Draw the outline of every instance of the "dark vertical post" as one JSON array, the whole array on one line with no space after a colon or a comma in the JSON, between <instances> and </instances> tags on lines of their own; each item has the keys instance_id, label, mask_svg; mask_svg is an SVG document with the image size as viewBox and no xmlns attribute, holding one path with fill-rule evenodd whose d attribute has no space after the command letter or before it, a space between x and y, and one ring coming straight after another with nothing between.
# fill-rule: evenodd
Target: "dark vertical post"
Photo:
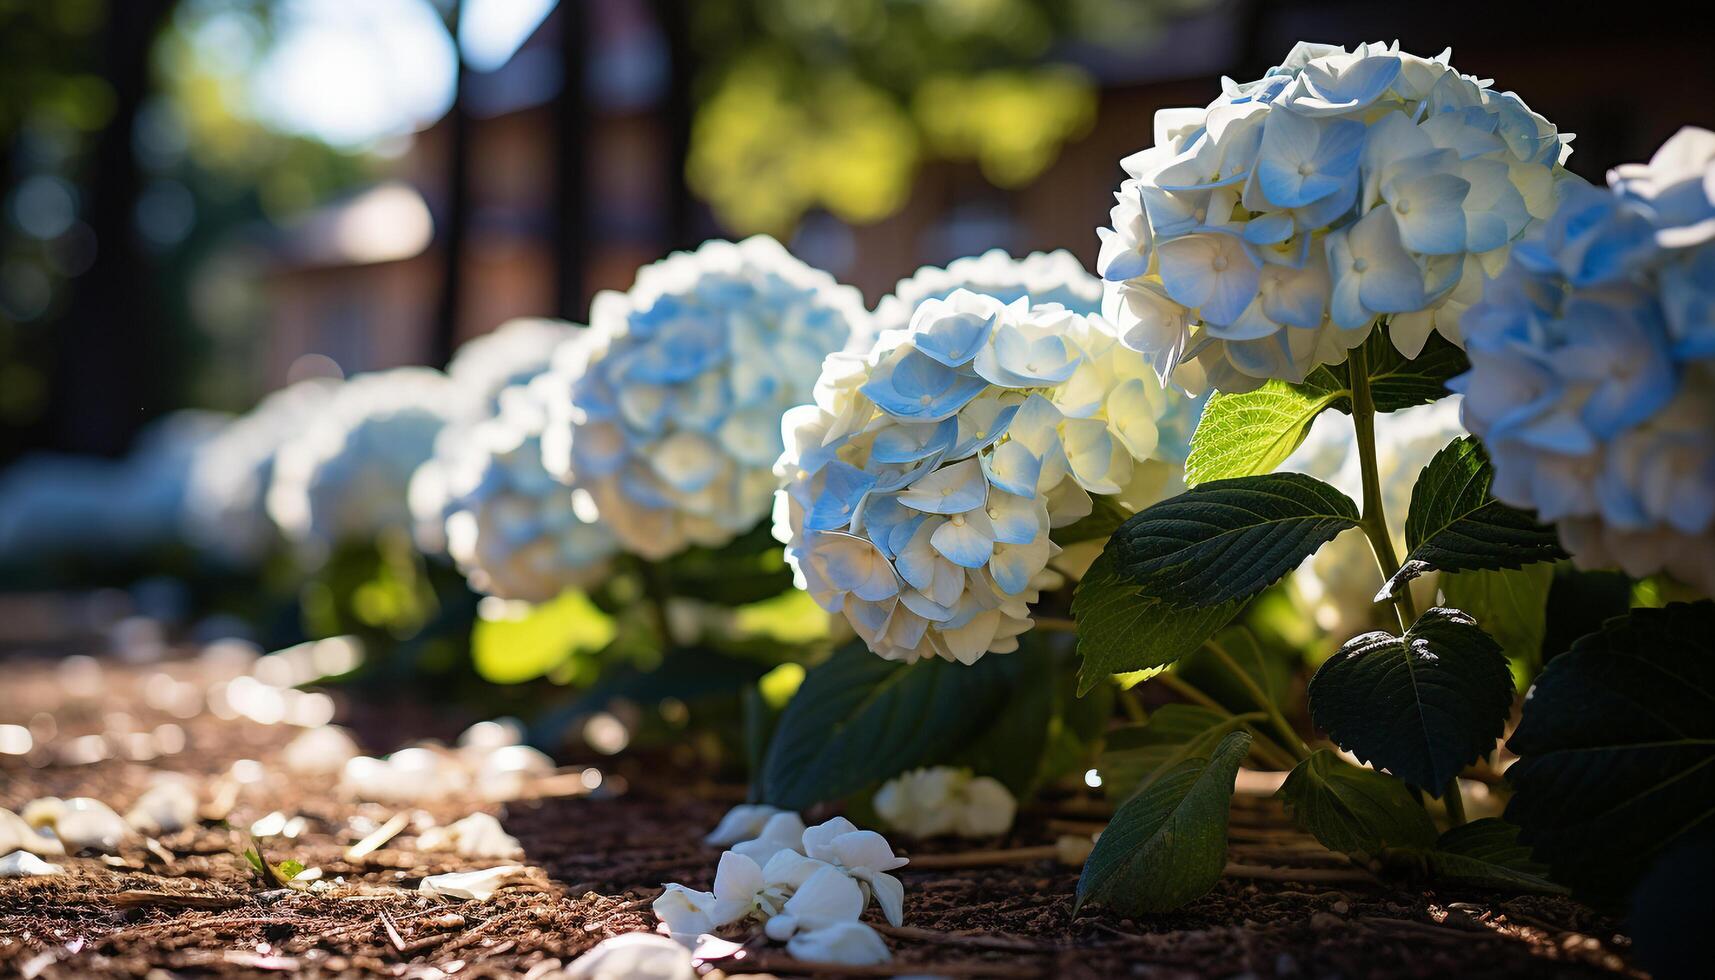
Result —
<instances>
[{"instance_id":1,"label":"dark vertical post","mask_svg":"<svg viewBox=\"0 0 1715 980\"><path fill-rule=\"evenodd\" d=\"M666 131L664 214L667 249L689 249L699 244L696 219L696 207L686 179L694 109L696 61L689 29L691 13L689 0L653 0L652 7L667 44L669 67L667 91L661 110L661 118Z\"/></svg>"},{"instance_id":2,"label":"dark vertical post","mask_svg":"<svg viewBox=\"0 0 1715 980\"><path fill-rule=\"evenodd\" d=\"M447 118L447 155L446 198L441 204L437 218L436 238L439 242L442 261L442 281L436 316L430 340L429 360L432 364L445 366L458 342L459 313L462 302L462 275L470 216L469 179L470 122L467 101L467 92L470 72L459 43L458 28L462 4L456 0L449 7L448 20L457 58L456 85L453 104Z\"/></svg>"},{"instance_id":3,"label":"dark vertical post","mask_svg":"<svg viewBox=\"0 0 1715 980\"><path fill-rule=\"evenodd\" d=\"M553 138L555 151L555 177L551 197L551 244L555 265L555 311L565 319L582 322L588 317L585 305L587 270L593 236L589 192L589 147L594 122L589 101L585 65L592 19L583 0L565 0L557 6L557 50L562 82L552 107Z\"/></svg>"},{"instance_id":4,"label":"dark vertical post","mask_svg":"<svg viewBox=\"0 0 1715 980\"><path fill-rule=\"evenodd\" d=\"M148 284L133 218L143 179L132 147L135 122L149 85L149 55L154 40L173 7L173 0L138 0L109 5L100 64L115 99L113 116L98 139L89 177L84 183L85 219L95 235L97 254L89 269L68 284L73 298L59 333L48 416L57 427L53 441L66 450L111 454L123 450L139 426L162 408L172 361L160 316L146 294Z\"/></svg>"}]
</instances>

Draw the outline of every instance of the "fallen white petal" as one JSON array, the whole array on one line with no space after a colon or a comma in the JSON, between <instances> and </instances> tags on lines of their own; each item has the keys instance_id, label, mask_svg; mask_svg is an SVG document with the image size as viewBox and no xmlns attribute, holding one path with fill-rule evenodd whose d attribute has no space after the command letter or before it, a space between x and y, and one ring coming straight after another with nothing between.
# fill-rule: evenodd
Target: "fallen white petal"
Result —
<instances>
[{"instance_id":1,"label":"fallen white petal","mask_svg":"<svg viewBox=\"0 0 1715 980\"><path fill-rule=\"evenodd\" d=\"M523 855L522 845L516 838L506 832L498 820L488 813L476 812L448 826L429 828L418 837L418 849L426 851L449 850L466 857L479 858L498 858L519 857Z\"/></svg>"},{"instance_id":2,"label":"fallen white petal","mask_svg":"<svg viewBox=\"0 0 1715 980\"><path fill-rule=\"evenodd\" d=\"M64 854L63 845L53 835L40 832L23 818L9 810L0 807L0 853L9 853L16 850L22 850L43 856L55 856Z\"/></svg>"},{"instance_id":3,"label":"fallen white petal","mask_svg":"<svg viewBox=\"0 0 1715 980\"><path fill-rule=\"evenodd\" d=\"M891 959L891 954L881 936L872 928L860 922L842 922L827 927L797 934L787 944L787 952L795 958L806 961L857 966L883 963Z\"/></svg>"},{"instance_id":4,"label":"fallen white petal","mask_svg":"<svg viewBox=\"0 0 1715 980\"><path fill-rule=\"evenodd\" d=\"M174 773L159 773L151 787L142 794L126 815L126 822L137 831L151 836L183 830L197 822L198 794L195 782L187 777Z\"/></svg>"},{"instance_id":5,"label":"fallen white petal","mask_svg":"<svg viewBox=\"0 0 1715 980\"><path fill-rule=\"evenodd\" d=\"M715 828L702 839L705 844L718 847L726 847L759 837L770 818L785 811L767 804L740 804L729 810L722 818Z\"/></svg>"},{"instance_id":6,"label":"fallen white petal","mask_svg":"<svg viewBox=\"0 0 1715 980\"><path fill-rule=\"evenodd\" d=\"M61 874L65 871L61 865L45 862L30 852L19 850L0 859L0 878L10 878L55 875Z\"/></svg>"},{"instance_id":7,"label":"fallen white petal","mask_svg":"<svg viewBox=\"0 0 1715 980\"><path fill-rule=\"evenodd\" d=\"M291 741L283 751L282 762L289 771L303 775L332 775L340 772L347 762L359 755L358 746L346 730L337 726L325 725L307 730Z\"/></svg>"},{"instance_id":8,"label":"fallen white petal","mask_svg":"<svg viewBox=\"0 0 1715 980\"><path fill-rule=\"evenodd\" d=\"M418 890L425 894L450 898L481 901L488 899L506 882L523 873L525 869L518 865L509 865L484 870L443 874L423 878Z\"/></svg>"},{"instance_id":9,"label":"fallen white petal","mask_svg":"<svg viewBox=\"0 0 1715 980\"><path fill-rule=\"evenodd\" d=\"M696 980L691 952L668 937L638 932L609 938L585 953L566 967L563 975L570 980Z\"/></svg>"}]
</instances>

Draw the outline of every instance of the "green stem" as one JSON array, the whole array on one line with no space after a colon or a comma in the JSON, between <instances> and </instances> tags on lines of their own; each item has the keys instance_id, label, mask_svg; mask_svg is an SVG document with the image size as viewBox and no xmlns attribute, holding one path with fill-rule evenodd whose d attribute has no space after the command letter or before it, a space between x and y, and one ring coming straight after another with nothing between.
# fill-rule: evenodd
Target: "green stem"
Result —
<instances>
[{"instance_id":1,"label":"green stem","mask_svg":"<svg viewBox=\"0 0 1715 980\"><path fill-rule=\"evenodd\" d=\"M1180 695L1193 703L1219 713L1229 719L1234 718L1264 720L1268 718L1267 713L1257 712L1246 715L1235 715L1199 689L1172 672L1164 672L1156 678ZM1293 769L1298 760L1254 725L1249 725L1254 738L1253 752L1260 758L1284 770Z\"/></svg>"},{"instance_id":2,"label":"green stem","mask_svg":"<svg viewBox=\"0 0 1715 980\"><path fill-rule=\"evenodd\" d=\"M642 581L657 631L661 638L663 653L670 652L677 648L667 608L672 595L669 578L663 566L659 563L646 561L641 563Z\"/></svg>"},{"instance_id":3,"label":"green stem","mask_svg":"<svg viewBox=\"0 0 1715 980\"><path fill-rule=\"evenodd\" d=\"M1216 640L1206 640L1206 645L1240 683L1254 702L1264 711L1281 736L1287 739L1286 748L1293 752L1299 761L1310 756L1310 748L1289 723L1273 700L1260 687L1255 681Z\"/></svg>"},{"instance_id":4,"label":"green stem","mask_svg":"<svg viewBox=\"0 0 1715 980\"><path fill-rule=\"evenodd\" d=\"M1461 791L1458 785L1458 778L1456 777L1449 782L1443 800L1447 815L1453 826L1459 826L1465 824L1467 820Z\"/></svg>"},{"instance_id":5,"label":"green stem","mask_svg":"<svg viewBox=\"0 0 1715 980\"><path fill-rule=\"evenodd\" d=\"M1118 696L1121 704L1130 721L1136 724L1146 724L1148 720L1148 714L1137 697L1134 691L1128 688L1118 688Z\"/></svg>"},{"instance_id":6,"label":"green stem","mask_svg":"<svg viewBox=\"0 0 1715 980\"><path fill-rule=\"evenodd\" d=\"M1069 618L1053 617L1038 615L1033 615L1034 628L1048 631L1063 632L1076 632L1077 628L1075 621Z\"/></svg>"},{"instance_id":7,"label":"green stem","mask_svg":"<svg viewBox=\"0 0 1715 980\"><path fill-rule=\"evenodd\" d=\"M1377 464L1374 422L1375 411L1364 347L1360 345L1350 350L1348 362L1353 408L1352 415L1359 452L1363 497L1360 524L1371 545L1384 581L1392 578L1400 568L1387 522ZM1408 628L1417 618L1413 597L1408 585L1402 588L1394 600L1402 631Z\"/></svg>"}]
</instances>

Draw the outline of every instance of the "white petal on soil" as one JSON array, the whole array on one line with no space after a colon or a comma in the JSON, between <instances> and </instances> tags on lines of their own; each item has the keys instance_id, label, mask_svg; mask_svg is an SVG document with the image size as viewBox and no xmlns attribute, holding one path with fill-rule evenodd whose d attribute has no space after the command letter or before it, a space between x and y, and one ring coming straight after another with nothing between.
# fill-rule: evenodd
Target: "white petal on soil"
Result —
<instances>
[{"instance_id":1,"label":"white petal on soil","mask_svg":"<svg viewBox=\"0 0 1715 980\"><path fill-rule=\"evenodd\" d=\"M860 922L844 922L824 928L797 934L786 944L789 954L800 960L857 966L879 964L892 958L885 942L874 929Z\"/></svg>"},{"instance_id":2,"label":"white petal on soil","mask_svg":"<svg viewBox=\"0 0 1715 980\"><path fill-rule=\"evenodd\" d=\"M105 804L97 800L81 797L65 800L56 808L48 810L49 816L47 821L69 854L88 849L113 854L122 841L131 835L131 828L118 814Z\"/></svg>"},{"instance_id":3,"label":"white petal on soil","mask_svg":"<svg viewBox=\"0 0 1715 980\"><path fill-rule=\"evenodd\" d=\"M522 843L505 831L498 819L488 813L476 812L448 826L429 828L418 837L418 849L426 851L449 850L470 858L517 858L523 855Z\"/></svg>"},{"instance_id":4,"label":"white petal on soil","mask_svg":"<svg viewBox=\"0 0 1715 980\"><path fill-rule=\"evenodd\" d=\"M344 728L329 725L306 730L290 742L283 751L282 760L286 770L302 775L332 775L340 772L347 762L359 754L358 746Z\"/></svg>"},{"instance_id":5,"label":"white petal on soil","mask_svg":"<svg viewBox=\"0 0 1715 980\"><path fill-rule=\"evenodd\" d=\"M64 849L58 839L50 834L40 832L22 817L5 808L0 808L0 853L9 853L16 850L22 850L43 856L54 856L64 854Z\"/></svg>"},{"instance_id":6,"label":"white petal on soil","mask_svg":"<svg viewBox=\"0 0 1715 980\"><path fill-rule=\"evenodd\" d=\"M518 865L508 865L484 870L437 875L423 878L418 890L425 894L449 898L482 901L487 899L506 882L524 873L525 869Z\"/></svg>"},{"instance_id":7,"label":"white petal on soil","mask_svg":"<svg viewBox=\"0 0 1715 980\"><path fill-rule=\"evenodd\" d=\"M716 847L728 847L734 844L759 837L764 827L772 816L785 811L767 804L739 804L728 811L714 829L702 839L704 843Z\"/></svg>"},{"instance_id":8,"label":"white petal on soil","mask_svg":"<svg viewBox=\"0 0 1715 980\"><path fill-rule=\"evenodd\" d=\"M196 823L199 803L196 782L178 773L158 773L152 785L142 794L126 815L126 822L138 832L153 836L180 831Z\"/></svg>"},{"instance_id":9,"label":"white petal on soil","mask_svg":"<svg viewBox=\"0 0 1715 980\"><path fill-rule=\"evenodd\" d=\"M12 853L0 859L0 878L31 877L63 874L63 866L46 862L29 852L20 850Z\"/></svg>"},{"instance_id":10,"label":"white petal on soil","mask_svg":"<svg viewBox=\"0 0 1715 980\"><path fill-rule=\"evenodd\" d=\"M639 932L608 938L575 960L565 969L563 976L569 980L696 980L691 952L670 938Z\"/></svg>"}]
</instances>

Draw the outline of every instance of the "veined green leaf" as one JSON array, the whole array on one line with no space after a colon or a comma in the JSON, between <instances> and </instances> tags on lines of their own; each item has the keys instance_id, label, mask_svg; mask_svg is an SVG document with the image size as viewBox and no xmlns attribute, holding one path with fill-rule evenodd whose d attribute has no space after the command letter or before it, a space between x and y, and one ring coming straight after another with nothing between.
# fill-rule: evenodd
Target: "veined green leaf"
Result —
<instances>
[{"instance_id":1,"label":"veined green leaf","mask_svg":"<svg viewBox=\"0 0 1715 980\"><path fill-rule=\"evenodd\" d=\"M1142 597L1136 584L1119 575L1114 565L1112 542L1090 567L1074 592L1072 612L1077 624L1077 650L1082 659L1079 676L1080 697L1109 675L1160 667L1193 651L1229 621L1243 604L1236 602L1200 607L1176 607L1155 599Z\"/></svg>"},{"instance_id":2,"label":"veined green leaf","mask_svg":"<svg viewBox=\"0 0 1715 980\"><path fill-rule=\"evenodd\" d=\"M1322 844L1336 851L1376 855L1385 848L1429 847L1437 835L1427 813L1401 780L1378 771L1351 765L1326 749L1315 751L1292 770L1278 793L1300 827L1315 835Z\"/></svg>"}]
</instances>

